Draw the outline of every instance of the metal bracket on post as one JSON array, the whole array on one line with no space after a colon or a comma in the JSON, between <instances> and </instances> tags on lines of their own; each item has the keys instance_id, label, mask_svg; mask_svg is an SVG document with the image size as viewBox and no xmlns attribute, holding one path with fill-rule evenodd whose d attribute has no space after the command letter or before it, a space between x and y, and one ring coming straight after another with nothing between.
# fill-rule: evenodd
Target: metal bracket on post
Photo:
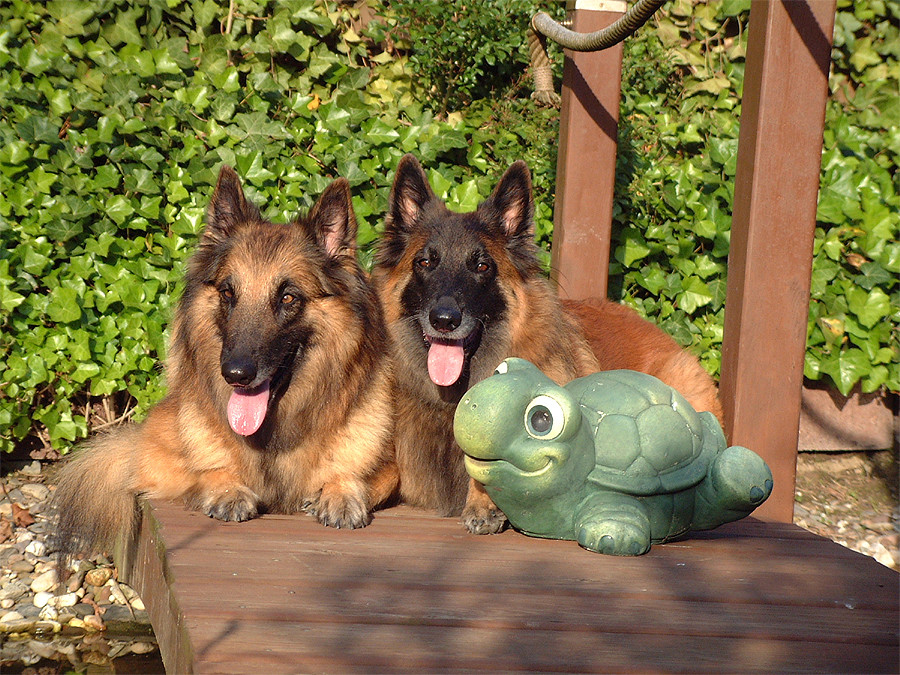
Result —
<instances>
[{"instance_id":1,"label":"metal bracket on post","mask_svg":"<svg viewBox=\"0 0 900 675\"><path fill-rule=\"evenodd\" d=\"M575 299L606 296L611 233L623 44L619 44L599 52L575 52L565 49L559 146L557 162L557 191L554 215L554 233L551 257L551 278L557 285L561 297ZM572 30L587 33L606 28L622 16L626 8L626 2L597 0L568 0L567 8Z\"/></svg>"},{"instance_id":2,"label":"metal bracket on post","mask_svg":"<svg viewBox=\"0 0 900 675\"><path fill-rule=\"evenodd\" d=\"M567 0L566 7L567 12L581 9L592 11L604 11L624 14L627 9L627 0Z\"/></svg>"}]
</instances>

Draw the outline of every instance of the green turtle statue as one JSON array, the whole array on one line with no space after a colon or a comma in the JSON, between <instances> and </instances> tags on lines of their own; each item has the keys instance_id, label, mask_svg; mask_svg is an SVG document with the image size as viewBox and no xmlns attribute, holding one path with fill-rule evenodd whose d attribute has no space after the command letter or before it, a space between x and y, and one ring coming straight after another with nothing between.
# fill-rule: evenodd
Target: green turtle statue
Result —
<instances>
[{"instance_id":1,"label":"green turtle statue","mask_svg":"<svg viewBox=\"0 0 900 675\"><path fill-rule=\"evenodd\" d=\"M697 413L678 392L651 375L624 370L601 372L558 386L527 360L508 358L492 376L470 388L457 407L454 424L455 438L464 452L467 471L484 488L515 529L532 536L574 540L591 551L617 555L641 555L652 545L682 537L692 530L710 529L746 516L770 496L773 486L771 469L755 452L740 446L728 446L720 426L711 412Z\"/></svg>"}]
</instances>

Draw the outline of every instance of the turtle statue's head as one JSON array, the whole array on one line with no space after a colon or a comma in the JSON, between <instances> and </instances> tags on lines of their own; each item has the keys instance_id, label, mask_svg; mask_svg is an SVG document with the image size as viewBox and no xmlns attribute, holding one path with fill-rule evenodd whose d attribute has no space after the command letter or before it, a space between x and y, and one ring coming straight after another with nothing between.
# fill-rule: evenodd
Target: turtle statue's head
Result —
<instances>
[{"instance_id":1,"label":"turtle statue's head","mask_svg":"<svg viewBox=\"0 0 900 675\"><path fill-rule=\"evenodd\" d=\"M525 501L537 501L570 491L581 485L594 466L594 452L585 452L585 445L592 448L591 434L584 423L578 401L529 362L523 359L509 358L502 362L492 376L477 384L464 395L456 410L454 428L456 440L465 454L465 466L471 477L482 484L500 509L506 511L511 498L518 505Z\"/></svg>"}]
</instances>

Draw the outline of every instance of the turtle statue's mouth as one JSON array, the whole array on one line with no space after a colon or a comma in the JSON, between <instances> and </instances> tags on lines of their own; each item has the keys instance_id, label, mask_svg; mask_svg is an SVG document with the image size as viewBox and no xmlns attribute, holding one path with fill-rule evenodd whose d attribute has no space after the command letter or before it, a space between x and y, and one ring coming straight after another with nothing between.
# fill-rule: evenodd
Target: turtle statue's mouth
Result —
<instances>
[{"instance_id":1,"label":"turtle statue's mouth","mask_svg":"<svg viewBox=\"0 0 900 675\"><path fill-rule=\"evenodd\" d=\"M523 478L535 478L549 472L555 460L549 456L540 456L535 458L539 464L536 468L528 467L521 467L505 459L481 459L468 455L464 455L465 467L470 476L480 483L487 484L493 481L493 477L502 474L514 474Z\"/></svg>"}]
</instances>

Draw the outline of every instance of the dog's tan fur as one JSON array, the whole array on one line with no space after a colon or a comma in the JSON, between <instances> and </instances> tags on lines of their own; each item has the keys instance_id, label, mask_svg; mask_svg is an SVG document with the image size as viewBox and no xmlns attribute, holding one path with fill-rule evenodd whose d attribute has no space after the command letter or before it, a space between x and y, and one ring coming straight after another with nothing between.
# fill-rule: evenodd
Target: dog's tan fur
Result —
<instances>
[{"instance_id":1,"label":"dog's tan fur","mask_svg":"<svg viewBox=\"0 0 900 675\"><path fill-rule=\"evenodd\" d=\"M462 513L464 524L473 533L497 532L506 520L477 483L469 481L452 431L456 404L466 388L489 376L498 363L511 355L532 361L559 384L604 369L628 368L650 373L680 391L698 410L709 410L722 418L715 383L694 357L681 349L671 337L627 307L602 299L580 303L562 302L542 274L535 250L530 176L523 162L517 162L504 174L491 197L473 213L451 213L431 190L416 159L408 155L400 162L389 202L389 211L373 274L392 336L397 414L395 442L402 500L449 515ZM484 304L486 293L503 310L476 316L483 326L477 350L468 355L466 381L452 387L435 386L425 371L426 351L423 347L423 331L427 332L428 303L441 296L460 297L460 306ZM491 283L478 292L467 291L465 265L459 265L447 285L426 287L414 265L424 254L451 260L462 246L476 256L489 255L496 271Z\"/></svg>"},{"instance_id":2,"label":"dog's tan fur","mask_svg":"<svg viewBox=\"0 0 900 675\"><path fill-rule=\"evenodd\" d=\"M132 532L136 522L136 496L184 501L189 507L224 520L247 520L261 511L314 513L323 524L357 528L369 523L372 509L389 497L397 478L391 455L392 412L386 330L379 304L355 256L356 223L346 180L334 181L307 217L285 226L267 222L245 198L236 174L226 166L220 175L199 249L189 264L185 292L175 314L167 370L168 394L139 425L127 426L90 440L63 468L55 499L60 515L60 543L63 554L110 545L116 537ZM237 434L229 425L225 410L234 387L224 380L222 361L226 343L243 340L254 355L272 353L273 371L269 408L262 427L250 437ZM222 299L225 284L234 304Z\"/></svg>"}]
</instances>

